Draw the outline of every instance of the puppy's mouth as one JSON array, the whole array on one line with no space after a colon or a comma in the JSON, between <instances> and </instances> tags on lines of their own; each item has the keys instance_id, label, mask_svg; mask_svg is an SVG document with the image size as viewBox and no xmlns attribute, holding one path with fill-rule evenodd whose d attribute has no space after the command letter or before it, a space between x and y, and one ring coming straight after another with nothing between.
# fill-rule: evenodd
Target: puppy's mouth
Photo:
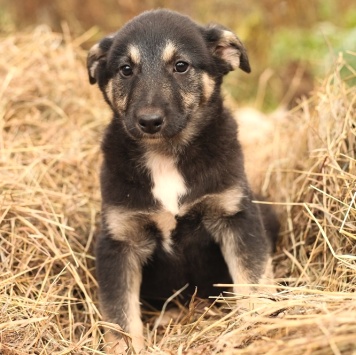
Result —
<instances>
[{"instance_id":1,"label":"puppy's mouth","mask_svg":"<svg viewBox=\"0 0 356 355\"><path fill-rule=\"evenodd\" d=\"M160 133L151 134L147 134L143 133L142 136L143 137L138 138L144 141L153 142L157 142L170 138L166 137Z\"/></svg>"}]
</instances>

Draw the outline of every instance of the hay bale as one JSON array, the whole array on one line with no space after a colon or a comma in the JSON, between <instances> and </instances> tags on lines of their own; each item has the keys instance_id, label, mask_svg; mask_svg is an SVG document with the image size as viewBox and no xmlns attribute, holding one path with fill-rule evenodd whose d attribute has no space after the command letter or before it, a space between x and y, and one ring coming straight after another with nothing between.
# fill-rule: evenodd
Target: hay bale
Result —
<instances>
[{"instance_id":1,"label":"hay bale","mask_svg":"<svg viewBox=\"0 0 356 355\"><path fill-rule=\"evenodd\" d=\"M81 39L72 40L54 33L40 26L32 33L16 33L0 41L0 72L3 79L0 85L0 172L0 351L2 355L33 354L101 354L102 335L111 326L102 322L98 310L92 246L95 235L100 205L98 174L100 162L99 144L103 128L109 121L110 115L97 89L89 86L84 62L86 54L80 49ZM314 94L276 127L274 137L279 137L270 156L264 188L278 208L283 222L282 237L275 260L280 292L268 307L261 305L257 313L234 307L236 295L225 295L221 307L209 307L196 300L187 309L182 308L181 317L163 329L155 331L150 312L146 312L149 353L160 354L258 353L289 354L319 353L350 354L355 351L356 327L356 224L356 192L355 89L339 76L347 67L341 57L334 70L316 90Z\"/></svg>"}]
</instances>

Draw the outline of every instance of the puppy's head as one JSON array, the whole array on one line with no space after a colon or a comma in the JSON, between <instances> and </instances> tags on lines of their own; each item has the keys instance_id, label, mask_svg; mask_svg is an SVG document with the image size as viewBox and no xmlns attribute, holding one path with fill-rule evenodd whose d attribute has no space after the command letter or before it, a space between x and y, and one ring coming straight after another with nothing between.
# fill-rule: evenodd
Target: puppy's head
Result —
<instances>
[{"instance_id":1,"label":"puppy's head","mask_svg":"<svg viewBox=\"0 0 356 355\"><path fill-rule=\"evenodd\" d=\"M116 119L120 119L127 133L137 139L169 139L175 137L184 136L185 131L192 130L194 118L207 107L211 107L219 96L220 86L223 76L235 68L239 68L246 72L251 72L246 51L239 39L230 31L220 26L199 26L187 17L167 10L157 10L144 13L131 21L115 34L106 37L90 49L87 62L90 84L98 84L107 102L115 113Z\"/></svg>"}]
</instances>

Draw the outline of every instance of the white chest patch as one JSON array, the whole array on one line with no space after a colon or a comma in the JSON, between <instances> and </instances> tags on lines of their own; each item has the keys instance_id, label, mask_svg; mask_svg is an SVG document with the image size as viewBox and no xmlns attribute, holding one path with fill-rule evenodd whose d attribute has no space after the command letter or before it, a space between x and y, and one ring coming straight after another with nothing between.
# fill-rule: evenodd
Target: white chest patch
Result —
<instances>
[{"instance_id":1,"label":"white chest patch","mask_svg":"<svg viewBox=\"0 0 356 355\"><path fill-rule=\"evenodd\" d=\"M187 191L183 177L179 172L173 159L156 153L148 153L146 164L151 174L153 184L152 193L155 198L160 201L165 209L175 215L179 213L179 198L187 193Z\"/></svg>"}]
</instances>

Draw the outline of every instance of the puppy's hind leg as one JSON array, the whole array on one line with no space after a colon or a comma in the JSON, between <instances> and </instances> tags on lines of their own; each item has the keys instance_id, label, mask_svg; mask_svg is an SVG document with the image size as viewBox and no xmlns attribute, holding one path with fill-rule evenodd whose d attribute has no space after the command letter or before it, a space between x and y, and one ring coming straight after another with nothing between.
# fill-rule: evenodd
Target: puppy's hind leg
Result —
<instances>
[{"instance_id":1,"label":"puppy's hind leg","mask_svg":"<svg viewBox=\"0 0 356 355\"><path fill-rule=\"evenodd\" d=\"M96 258L97 256L97 275L99 284L101 309L105 321L117 324L121 327L124 333L128 333L130 337L125 337L121 332L110 331L106 338L106 352L110 354L126 354L132 346L137 354L144 348L143 325L141 320L140 303L139 297L142 273L142 250L137 252L137 248L124 241L113 240L110 235L100 235L97 245Z\"/></svg>"}]
</instances>

